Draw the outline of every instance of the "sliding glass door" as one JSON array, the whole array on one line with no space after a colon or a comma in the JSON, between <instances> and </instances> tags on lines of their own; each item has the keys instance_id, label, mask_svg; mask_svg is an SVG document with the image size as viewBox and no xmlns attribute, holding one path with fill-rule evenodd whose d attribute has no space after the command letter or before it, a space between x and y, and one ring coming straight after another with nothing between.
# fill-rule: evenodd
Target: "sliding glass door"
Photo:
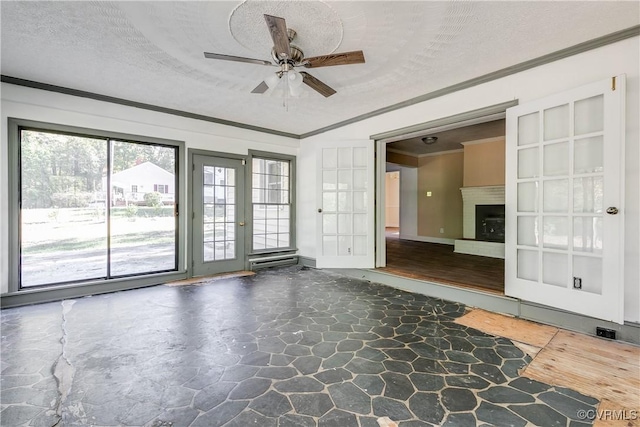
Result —
<instances>
[{"instance_id":1,"label":"sliding glass door","mask_svg":"<svg viewBox=\"0 0 640 427\"><path fill-rule=\"evenodd\" d=\"M20 128L19 133L19 245L20 249L19 270L20 287L24 288L104 279L177 270L177 219L176 215L177 185L177 147L146 143L63 133L38 129Z\"/></svg>"}]
</instances>

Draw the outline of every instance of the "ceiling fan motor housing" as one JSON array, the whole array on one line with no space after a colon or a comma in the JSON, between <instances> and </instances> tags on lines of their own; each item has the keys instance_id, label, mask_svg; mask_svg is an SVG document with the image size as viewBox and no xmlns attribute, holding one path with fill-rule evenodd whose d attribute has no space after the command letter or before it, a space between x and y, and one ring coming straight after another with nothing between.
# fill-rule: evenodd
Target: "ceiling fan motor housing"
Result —
<instances>
[{"instance_id":1,"label":"ceiling fan motor housing","mask_svg":"<svg viewBox=\"0 0 640 427\"><path fill-rule=\"evenodd\" d=\"M288 58L281 58L276 51L275 45L272 49L271 53L273 60L277 63L281 65L283 62L287 62L295 66L299 66L304 58L304 52L297 46L291 43L295 38L297 34L295 30L288 28L287 31L287 36L290 43L290 52Z\"/></svg>"}]
</instances>

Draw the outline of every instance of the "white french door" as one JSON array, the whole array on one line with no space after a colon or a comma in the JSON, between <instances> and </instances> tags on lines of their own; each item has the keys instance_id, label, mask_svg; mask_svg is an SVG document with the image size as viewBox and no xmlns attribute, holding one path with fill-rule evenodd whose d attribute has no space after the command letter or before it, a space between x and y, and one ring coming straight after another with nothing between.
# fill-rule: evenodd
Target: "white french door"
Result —
<instances>
[{"instance_id":1,"label":"white french door","mask_svg":"<svg viewBox=\"0 0 640 427\"><path fill-rule=\"evenodd\" d=\"M624 76L619 76L507 109L506 241L505 294L520 299L623 324L623 287L624 167Z\"/></svg>"},{"instance_id":2,"label":"white french door","mask_svg":"<svg viewBox=\"0 0 640 427\"><path fill-rule=\"evenodd\" d=\"M369 140L326 142L319 144L317 154L318 161L317 218L317 248L316 265L320 268L374 268L374 223L375 219L374 204L374 142Z\"/></svg>"}]
</instances>

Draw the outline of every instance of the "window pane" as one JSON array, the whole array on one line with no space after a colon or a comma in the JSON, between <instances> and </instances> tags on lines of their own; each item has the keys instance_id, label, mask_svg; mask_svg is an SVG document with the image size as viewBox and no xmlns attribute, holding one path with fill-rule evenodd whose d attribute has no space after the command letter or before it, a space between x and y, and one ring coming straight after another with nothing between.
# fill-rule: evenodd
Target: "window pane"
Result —
<instances>
[{"instance_id":1,"label":"window pane","mask_svg":"<svg viewBox=\"0 0 640 427\"><path fill-rule=\"evenodd\" d=\"M252 166L253 236L253 249L256 250L287 247L290 245L289 197L290 181L289 175L290 169L289 161L253 158ZM333 193L333 200L326 200L329 205L333 203L335 211L335 192L324 193L330 198ZM330 164L335 153L326 152L327 160ZM335 186L335 172L333 183L328 185Z\"/></svg>"},{"instance_id":2,"label":"window pane","mask_svg":"<svg viewBox=\"0 0 640 427\"><path fill-rule=\"evenodd\" d=\"M112 204L111 213L111 276L117 276L171 270L176 269L176 223L174 214L175 206L175 166L176 148L122 141L112 141L112 162L111 185ZM136 194L127 191L132 185L136 185L138 190ZM219 178L214 172L214 181Z\"/></svg>"},{"instance_id":3,"label":"window pane","mask_svg":"<svg viewBox=\"0 0 640 427\"><path fill-rule=\"evenodd\" d=\"M21 195L21 287L107 277L106 177L102 172L107 170L107 141L52 133L22 130L20 143Z\"/></svg>"}]
</instances>

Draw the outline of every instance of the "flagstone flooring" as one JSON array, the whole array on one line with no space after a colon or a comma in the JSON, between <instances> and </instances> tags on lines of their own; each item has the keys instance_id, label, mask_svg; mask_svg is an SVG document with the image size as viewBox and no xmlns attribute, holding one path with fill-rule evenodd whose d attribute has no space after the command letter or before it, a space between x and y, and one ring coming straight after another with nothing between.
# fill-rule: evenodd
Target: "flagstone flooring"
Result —
<instances>
[{"instance_id":1,"label":"flagstone flooring","mask_svg":"<svg viewBox=\"0 0 640 427\"><path fill-rule=\"evenodd\" d=\"M161 286L1 311L2 333L0 418L2 425L13 426L265 426L377 427L379 417L388 417L402 427L428 426L527 425L578 427L591 424L598 400L565 387L553 386L519 376L532 359L506 338L489 335L454 321L465 313L465 306L319 270L291 267L265 270L251 276L229 278L192 286Z\"/></svg>"}]
</instances>

